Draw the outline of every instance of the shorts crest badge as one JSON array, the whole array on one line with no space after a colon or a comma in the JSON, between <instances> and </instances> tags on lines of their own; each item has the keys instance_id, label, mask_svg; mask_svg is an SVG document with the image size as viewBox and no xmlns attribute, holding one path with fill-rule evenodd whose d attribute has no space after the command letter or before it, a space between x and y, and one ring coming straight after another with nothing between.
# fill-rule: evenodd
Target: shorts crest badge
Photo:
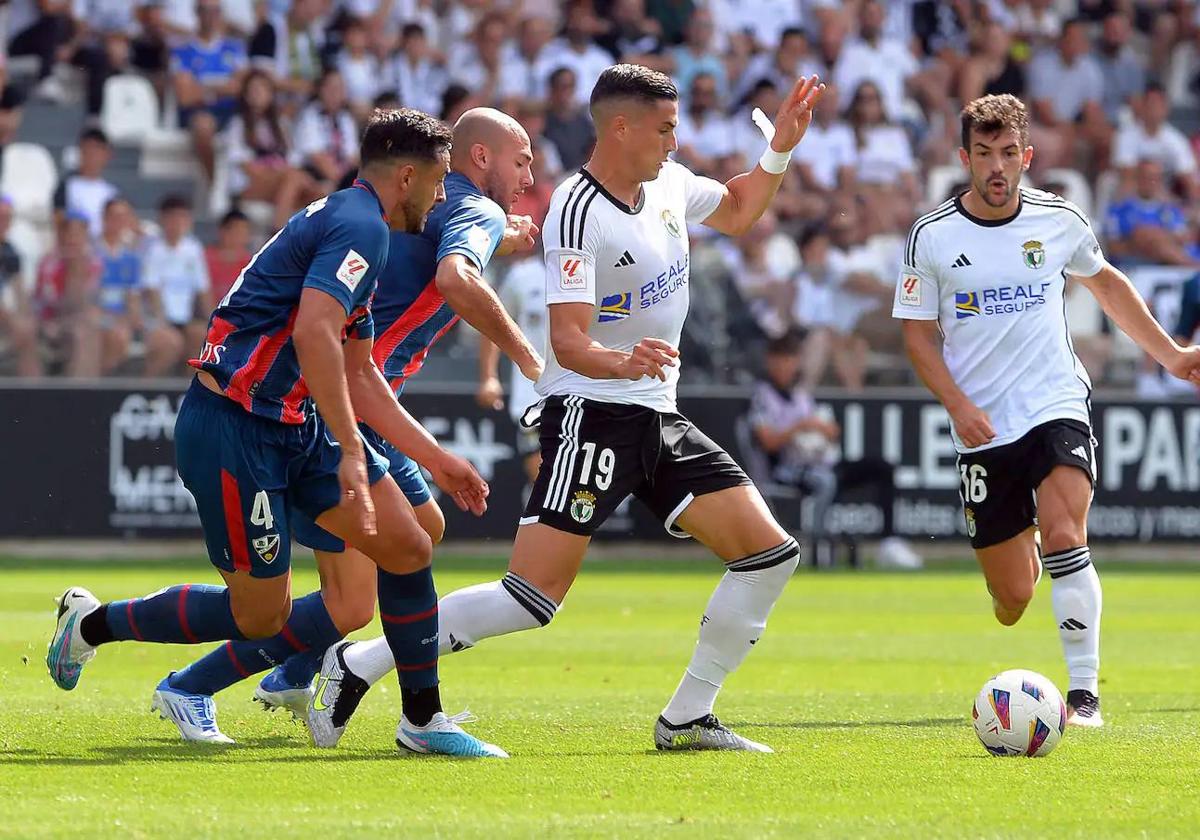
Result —
<instances>
[{"instance_id":1,"label":"shorts crest badge","mask_svg":"<svg viewBox=\"0 0 1200 840\"><path fill-rule=\"evenodd\" d=\"M681 237L681 228L677 220L670 209L664 209L661 214L661 219L669 234L676 238Z\"/></svg>"},{"instance_id":2,"label":"shorts crest badge","mask_svg":"<svg viewBox=\"0 0 1200 840\"><path fill-rule=\"evenodd\" d=\"M1029 269L1039 269L1044 266L1046 257L1042 241L1030 240L1023 243L1023 256L1024 262Z\"/></svg>"},{"instance_id":3,"label":"shorts crest badge","mask_svg":"<svg viewBox=\"0 0 1200 840\"><path fill-rule=\"evenodd\" d=\"M973 508L967 507L964 510L967 534L969 538L974 538L976 534L976 522Z\"/></svg>"},{"instance_id":4,"label":"shorts crest badge","mask_svg":"<svg viewBox=\"0 0 1200 840\"><path fill-rule=\"evenodd\" d=\"M261 537L257 537L252 540L252 545L255 551L265 563L270 564L278 555L280 540L279 535L272 533Z\"/></svg>"},{"instance_id":5,"label":"shorts crest badge","mask_svg":"<svg viewBox=\"0 0 1200 840\"><path fill-rule=\"evenodd\" d=\"M594 515L596 496L590 492L581 490L575 493L570 505L570 514L573 519L581 524L587 523Z\"/></svg>"}]
</instances>

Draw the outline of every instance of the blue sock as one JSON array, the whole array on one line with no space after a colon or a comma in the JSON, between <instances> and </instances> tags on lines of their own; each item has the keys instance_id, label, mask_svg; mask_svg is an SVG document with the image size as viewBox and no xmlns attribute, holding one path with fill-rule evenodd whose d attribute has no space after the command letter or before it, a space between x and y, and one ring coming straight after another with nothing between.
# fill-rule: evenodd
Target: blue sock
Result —
<instances>
[{"instance_id":1,"label":"blue sock","mask_svg":"<svg viewBox=\"0 0 1200 840\"><path fill-rule=\"evenodd\" d=\"M165 643L198 643L245 638L234 619L227 587L198 584L186 584L165 589L142 598L109 603L103 609L104 621L111 641L130 640Z\"/></svg>"},{"instance_id":2,"label":"blue sock","mask_svg":"<svg viewBox=\"0 0 1200 840\"><path fill-rule=\"evenodd\" d=\"M409 574L394 574L378 569L378 599L381 621L386 639L395 659L401 688L409 690L420 690L435 687L438 683L438 617L437 598L430 566Z\"/></svg>"},{"instance_id":3,"label":"blue sock","mask_svg":"<svg viewBox=\"0 0 1200 840\"><path fill-rule=\"evenodd\" d=\"M228 642L172 676L170 682L171 687L190 693L212 695L252 675L280 664L295 654L306 655L315 650L322 652L343 637L326 611L321 592L315 592L294 601L288 622L280 633L267 639Z\"/></svg>"},{"instance_id":4,"label":"blue sock","mask_svg":"<svg viewBox=\"0 0 1200 840\"><path fill-rule=\"evenodd\" d=\"M281 666L283 679L291 686L310 685L320 668L327 647L318 648L314 647L307 651L296 653L286 659Z\"/></svg>"}]
</instances>

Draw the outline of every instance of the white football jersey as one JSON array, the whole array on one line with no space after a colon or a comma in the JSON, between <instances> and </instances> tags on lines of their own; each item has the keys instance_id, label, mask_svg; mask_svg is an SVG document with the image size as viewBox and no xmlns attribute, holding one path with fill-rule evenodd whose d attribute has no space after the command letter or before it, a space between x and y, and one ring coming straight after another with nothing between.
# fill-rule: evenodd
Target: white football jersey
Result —
<instances>
[{"instance_id":1,"label":"white football jersey","mask_svg":"<svg viewBox=\"0 0 1200 840\"><path fill-rule=\"evenodd\" d=\"M996 221L970 216L958 196L917 220L910 231L894 300L893 316L900 319L937 320L944 338L943 358L958 387L989 416L997 436L988 444L970 450L954 435L958 452L976 451L1011 443L1041 423L1056 419L1073 419L1090 424L1090 381L1072 346L1064 309L1065 275L1094 276L1106 263L1088 219L1076 206L1052 193L1021 187L1019 208L1012 218Z\"/></svg>"},{"instance_id":2,"label":"white football jersey","mask_svg":"<svg viewBox=\"0 0 1200 840\"><path fill-rule=\"evenodd\" d=\"M556 187L542 230L545 254L546 305L582 302L596 307L589 334L606 348L629 351L644 338L658 338L678 346L689 303L689 245L687 225L703 221L717 208L725 192L722 183L696 175L682 165L667 160L656 180L644 183L639 204L632 208L615 198L584 169ZM547 346L545 371L535 387L540 396L576 395L603 402L643 405L664 412L675 412L679 366L668 368L666 382L647 376L637 381L592 379L561 367L551 346Z\"/></svg>"}]
</instances>

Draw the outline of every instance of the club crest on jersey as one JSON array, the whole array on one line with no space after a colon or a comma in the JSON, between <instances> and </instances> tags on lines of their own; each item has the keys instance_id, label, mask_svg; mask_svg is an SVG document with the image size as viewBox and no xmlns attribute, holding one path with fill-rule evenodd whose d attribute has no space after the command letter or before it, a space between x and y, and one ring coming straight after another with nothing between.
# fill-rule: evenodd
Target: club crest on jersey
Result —
<instances>
[{"instance_id":1,"label":"club crest on jersey","mask_svg":"<svg viewBox=\"0 0 1200 840\"><path fill-rule=\"evenodd\" d=\"M587 491L580 490L575 493L569 508L571 517L576 521L581 524L587 523L593 516L595 509L595 495Z\"/></svg>"},{"instance_id":2,"label":"club crest on jersey","mask_svg":"<svg viewBox=\"0 0 1200 840\"><path fill-rule=\"evenodd\" d=\"M673 213L668 209L664 209L661 214L661 219L669 234L676 238L681 237L681 228Z\"/></svg>"},{"instance_id":3,"label":"club crest on jersey","mask_svg":"<svg viewBox=\"0 0 1200 840\"><path fill-rule=\"evenodd\" d=\"M364 276L369 267L369 263L355 250L349 249L336 273L337 279L353 292Z\"/></svg>"},{"instance_id":4,"label":"club crest on jersey","mask_svg":"<svg viewBox=\"0 0 1200 840\"><path fill-rule=\"evenodd\" d=\"M598 323L608 323L625 319L631 315L632 292L622 292L616 294L604 296L601 302L598 319Z\"/></svg>"},{"instance_id":5,"label":"club crest on jersey","mask_svg":"<svg viewBox=\"0 0 1200 840\"><path fill-rule=\"evenodd\" d=\"M1046 257L1042 241L1030 240L1022 244L1024 262L1029 269L1039 269L1044 266Z\"/></svg>"},{"instance_id":6,"label":"club crest on jersey","mask_svg":"<svg viewBox=\"0 0 1200 840\"><path fill-rule=\"evenodd\" d=\"M559 283L561 291L583 290L587 288L583 262L582 258L567 254L559 256L560 272L560 279Z\"/></svg>"},{"instance_id":7,"label":"club crest on jersey","mask_svg":"<svg viewBox=\"0 0 1200 840\"><path fill-rule=\"evenodd\" d=\"M964 511L967 533L969 537L974 538L976 534L976 522L974 512L972 508L966 507Z\"/></svg>"},{"instance_id":8,"label":"club crest on jersey","mask_svg":"<svg viewBox=\"0 0 1200 840\"><path fill-rule=\"evenodd\" d=\"M278 555L280 540L279 535L274 533L259 537L253 538L252 544L253 548L263 561L269 564L274 561Z\"/></svg>"},{"instance_id":9,"label":"club crest on jersey","mask_svg":"<svg viewBox=\"0 0 1200 840\"><path fill-rule=\"evenodd\" d=\"M921 285L920 280L916 275L905 274L902 278L901 283L900 304L907 306L921 306Z\"/></svg>"}]
</instances>

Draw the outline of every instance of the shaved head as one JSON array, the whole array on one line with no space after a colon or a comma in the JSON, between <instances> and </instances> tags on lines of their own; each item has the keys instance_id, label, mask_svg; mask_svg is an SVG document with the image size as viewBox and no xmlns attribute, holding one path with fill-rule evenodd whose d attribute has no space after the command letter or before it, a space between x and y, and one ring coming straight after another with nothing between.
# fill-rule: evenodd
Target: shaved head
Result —
<instances>
[{"instance_id":1,"label":"shaved head","mask_svg":"<svg viewBox=\"0 0 1200 840\"><path fill-rule=\"evenodd\" d=\"M481 107L466 110L454 125L451 164L452 170L468 177L486 195L507 211L515 200L534 182L531 170L532 154L530 139L526 131L516 119L496 109Z\"/></svg>"}]
</instances>

